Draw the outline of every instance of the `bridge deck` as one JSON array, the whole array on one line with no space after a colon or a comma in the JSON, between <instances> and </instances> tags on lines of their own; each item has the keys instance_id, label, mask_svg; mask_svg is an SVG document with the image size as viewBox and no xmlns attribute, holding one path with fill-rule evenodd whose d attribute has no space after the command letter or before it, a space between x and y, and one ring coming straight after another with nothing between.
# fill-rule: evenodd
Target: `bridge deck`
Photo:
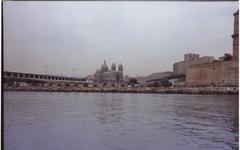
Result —
<instances>
[{"instance_id":1,"label":"bridge deck","mask_svg":"<svg viewBox=\"0 0 240 150\"><path fill-rule=\"evenodd\" d=\"M5 71L3 75L4 79L4 80L9 81L28 81L45 82L66 82L83 83L91 83L90 81L85 79L85 78L70 77L58 76L51 75L37 74L28 73L14 72L9 72Z\"/></svg>"}]
</instances>

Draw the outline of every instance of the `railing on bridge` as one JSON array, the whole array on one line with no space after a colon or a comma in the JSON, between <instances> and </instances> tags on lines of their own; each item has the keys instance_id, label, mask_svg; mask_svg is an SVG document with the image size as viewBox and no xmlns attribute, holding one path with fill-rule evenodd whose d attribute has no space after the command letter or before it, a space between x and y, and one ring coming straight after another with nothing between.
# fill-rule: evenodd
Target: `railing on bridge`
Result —
<instances>
[{"instance_id":1,"label":"railing on bridge","mask_svg":"<svg viewBox=\"0 0 240 150\"><path fill-rule=\"evenodd\" d=\"M66 82L83 83L91 83L91 81L84 78L70 77L59 76L51 75L38 74L26 73L14 72L4 71L3 74L4 80L13 80L22 81L28 81L51 82Z\"/></svg>"}]
</instances>

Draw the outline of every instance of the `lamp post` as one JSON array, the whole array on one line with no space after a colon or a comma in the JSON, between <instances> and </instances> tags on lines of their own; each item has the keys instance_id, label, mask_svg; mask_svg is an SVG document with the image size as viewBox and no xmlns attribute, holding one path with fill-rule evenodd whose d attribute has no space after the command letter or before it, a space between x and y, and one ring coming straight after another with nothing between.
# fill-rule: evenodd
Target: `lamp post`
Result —
<instances>
[{"instance_id":1,"label":"lamp post","mask_svg":"<svg viewBox=\"0 0 240 150\"><path fill-rule=\"evenodd\" d=\"M48 65L45 65L45 73L47 76L47 73Z\"/></svg>"},{"instance_id":2,"label":"lamp post","mask_svg":"<svg viewBox=\"0 0 240 150\"><path fill-rule=\"evenodd\" d=\"M74 68L72 69L73 73L73 77L75 77L75 73L76 69Z\"/></svg>"}]
</instances>

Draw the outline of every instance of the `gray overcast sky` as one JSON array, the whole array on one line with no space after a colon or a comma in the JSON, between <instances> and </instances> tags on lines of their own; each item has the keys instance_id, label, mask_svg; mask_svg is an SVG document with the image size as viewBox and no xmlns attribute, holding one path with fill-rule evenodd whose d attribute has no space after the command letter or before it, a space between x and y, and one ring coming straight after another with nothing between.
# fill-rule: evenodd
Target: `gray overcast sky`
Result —
<instances>
[{"instance_id":1,"label":"gray overcast sky","mask_svg":"<svg viewBox=\"0 0 240 150\"><path fill-rule=\"evenodd\" d=\"M138 75L147 75L151 73L156 72L172 70L172 64L177 61L182 61L184 53L198 53L201 55L210 55L216 58L221 56L225 53L232 53L233 13L237 11L238 7L238 2L146 2L114 1L106 2L102 1L98 2L30 2L4 1L4 70L37 73L45 73L45 65L48 65L48 74L54 74L71 75L74 67L78 76L83 76L91 74L106 60L110 68L112 62L122 63L124 68L124 74L133 76Z\"/></svg>"}]
</instances>

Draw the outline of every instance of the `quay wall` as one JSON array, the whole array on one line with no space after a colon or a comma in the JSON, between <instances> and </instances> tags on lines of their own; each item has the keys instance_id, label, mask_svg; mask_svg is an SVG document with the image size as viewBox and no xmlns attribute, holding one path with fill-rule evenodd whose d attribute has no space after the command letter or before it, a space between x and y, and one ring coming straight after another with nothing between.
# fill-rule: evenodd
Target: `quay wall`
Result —
<instances>
[{"instance_id":1,"label":"quay wall","mask_svg":"<svg viewBox=\"0 0 240 150\"><path fill-rule=\"evenodd\" d=\"M145 87L131 88L124 87L120 88L109 88L83 87L78 87L74 86L70 87L66 87L62 86L58 87L48 87L36 86L18 87L7 86L3 87L4 91L28 91L49 92L88 92L109 93L141 93L170 94L206 94L217 95L221 94L228 95L232 95L232 94L236 95L240 92L238 92L238 87L171 87L161 88L151 87L143 88Z\"/></svg>"}]
</instances>

